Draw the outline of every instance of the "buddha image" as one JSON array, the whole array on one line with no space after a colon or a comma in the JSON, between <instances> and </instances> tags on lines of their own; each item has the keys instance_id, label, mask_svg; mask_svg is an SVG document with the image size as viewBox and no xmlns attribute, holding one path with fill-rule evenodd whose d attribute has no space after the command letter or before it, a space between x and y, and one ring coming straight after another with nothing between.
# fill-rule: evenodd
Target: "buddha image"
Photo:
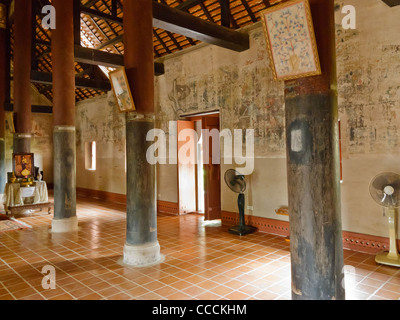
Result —
<instances>
[{"instance_id":1,"label":"buddha image","mask_svg":"<svg viewBox=\"0 0 400 320\"><path fill-rule=\"evenodd\" d=\"M15 173L17 177L30 177L32 174L32 156L30 155L20 155L15 157Z\"/></svg>"}]
</instances>

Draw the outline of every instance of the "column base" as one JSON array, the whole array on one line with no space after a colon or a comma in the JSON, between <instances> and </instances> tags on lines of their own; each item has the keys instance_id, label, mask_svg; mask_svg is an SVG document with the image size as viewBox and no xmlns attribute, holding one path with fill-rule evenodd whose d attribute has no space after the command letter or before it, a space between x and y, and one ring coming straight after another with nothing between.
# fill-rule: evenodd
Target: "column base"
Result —
<instances>
[{"instance_id":1,"label":"column base","mask_svg":"<svg viewBox=\"0 0 400 320\"><path fill-rule=\"evenodd\" d=\"M75 217L63 219L53 220L52 223L52 227L51 232L54 233L64 233L78 231L78 220L76 216Z\"/></svg>"},{"instance_id":2,"label":"column base","mask_svg":"<svg viewBox=\"0 0 400 320\"><path fill-rule=\"evenodd\" d=\"M160 254L160 246L158 242L154 243L139 245L133 245L125 244L124 248L124 252L122 263L129 266L146 267L159 264L163 262L165 257Z\"/></svg>"}]
</instances>

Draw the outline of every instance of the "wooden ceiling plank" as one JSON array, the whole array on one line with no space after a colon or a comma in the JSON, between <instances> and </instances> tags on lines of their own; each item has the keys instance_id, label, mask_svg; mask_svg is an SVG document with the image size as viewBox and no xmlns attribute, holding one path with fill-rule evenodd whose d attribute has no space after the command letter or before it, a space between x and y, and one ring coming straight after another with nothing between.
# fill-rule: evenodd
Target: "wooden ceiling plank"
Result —
<instances>
[{"instance_id":1,"label":"wooden ceiling plank","mask_svg":"<svg viewBox=\"0 0 400 320\"><path fill-rule=\"evenodd\" d=\"M158 33L153 29L153 33L156 38L162 46L167 53L170 54L171 52L167 45L165 43L160 37Z\"/></svg>"}]
</instances>

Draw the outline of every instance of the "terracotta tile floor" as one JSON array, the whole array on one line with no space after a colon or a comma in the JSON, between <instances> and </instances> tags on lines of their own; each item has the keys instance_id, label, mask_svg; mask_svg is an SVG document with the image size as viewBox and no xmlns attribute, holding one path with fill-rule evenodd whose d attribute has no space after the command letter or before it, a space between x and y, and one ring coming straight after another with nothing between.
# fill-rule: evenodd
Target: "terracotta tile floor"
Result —
<instances>
[{"instance_id":1,"label":"terracotta tile floor","mask_svg":"<svg viewBox=\"0 0 400 320\"><path fill-rule=\"evenodd\" d=\"M84 199L78 199L78 214L80 229L77 233L59 235L49 233L52 215L22 217L18 219L30 225L31 229L4 233L0 233L0 300L13 299L37 299L66 300L70 299L95 300L107 299L112 300L139 299L147 300L168 299L203 299L207 300L234 299L286 300L291 298L290 262L289 245L282 237L259 233L240 238L230 234L218 223L206 223L198 214L179 217L160 215L158 219L159 241L166 261L160 265L142 269L123 267L118 262L122 256L125 239L125 207ZM371 255L349 251L345 251L347 299L400 299L400 269L377 265ZM42 286L42 268L48 264L56 269L56 290L44 290Z\"/></svg>"}]
</instances>

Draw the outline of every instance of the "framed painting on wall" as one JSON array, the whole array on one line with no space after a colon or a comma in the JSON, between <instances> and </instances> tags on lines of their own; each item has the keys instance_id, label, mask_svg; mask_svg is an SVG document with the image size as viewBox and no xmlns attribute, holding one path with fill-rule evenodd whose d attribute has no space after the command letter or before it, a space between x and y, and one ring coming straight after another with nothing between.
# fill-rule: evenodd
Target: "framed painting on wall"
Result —
<instances>
[{"instance_id":1,"label":"framed painting on wall","mask_svg":"<svg viewBox=\"0 0 400 320\"><path fill-rule=\"evenodd\" d=\"M310 7L308 0L292 0L269 8L261 12L261 19L263 22L271 64L275 80L289 80L321 74L321 70Z\"/></svg>"},{"instance_id":2,"label":"framed painting on wall","mask_svg":"<svg viewBox=\"0 0 400 320\"><path fill-rule=\"evenodd\" d=\"M134 102L124 67L122 67L117 69L109 74L110 80L117 102L120 112L130 112L136 110Z\"/></svg>"},{"instance_id":3,"label":"framed painting on wall","mask_svg":"<svg viewBox=\"0 0 400 320\"><path fill-rule=\"evenodd\" d=\"M17 154L13 154L13 170L15 174L16 178L33 178L34 176L35 171L34 162L34 154L32 153L19 153Z\"/></svg>"}]
</instances>

